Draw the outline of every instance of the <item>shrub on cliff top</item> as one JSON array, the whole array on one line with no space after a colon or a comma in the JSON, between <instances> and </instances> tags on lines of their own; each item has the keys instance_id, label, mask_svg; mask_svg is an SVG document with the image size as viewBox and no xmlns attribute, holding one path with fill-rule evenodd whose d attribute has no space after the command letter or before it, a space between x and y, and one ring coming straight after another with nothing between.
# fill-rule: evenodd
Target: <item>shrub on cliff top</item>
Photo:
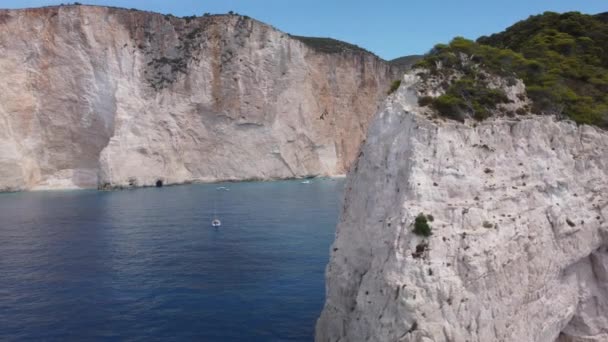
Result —
<instances>
[{"instance_id":1,"label":"shrub on cliff top","mask_svg":"<svg viewBox=\"0 0 608 342\"><path fill-rule=\"evenodd\" d=\"M472 80L477 84L483 86L471 65L477 65L487 72L504 77L516 77L523 80L527 88L527 95L533 101L532 112L539 114L553 114L567 117L579 123L592 124L608 129L608 50L601 47L608 46L608 22L601 17L572 12L562 14L547 12L513 25L504 32L487 37L482 37L476 42L456 37L449 45L441 44L435 46L427 56L415 66L430 69L431 74L439 74L454 70L461 71L465 79ZM488 104L499 103L504 99L501 94L482 94L481 111L474 111L476 104L460 92L447 90L447 94L453 98L443 98L434 107L443 115L454 118L462 118L463 106L455 97L468 104L468 113L483 119L489 112L483 110ZM450 112L440 110L448 107ZM458 114L451 112L455 107Z\"/></svg>"}]
</instances>

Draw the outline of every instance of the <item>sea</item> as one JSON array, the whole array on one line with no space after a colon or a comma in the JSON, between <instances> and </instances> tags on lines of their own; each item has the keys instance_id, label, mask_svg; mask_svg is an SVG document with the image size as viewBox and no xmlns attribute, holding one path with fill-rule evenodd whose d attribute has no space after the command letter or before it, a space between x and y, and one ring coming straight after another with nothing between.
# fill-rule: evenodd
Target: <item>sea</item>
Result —
<instances>
[{"instance_id":1,"label":"sea","mask_svg":"<svg viewBox=\"0 0 608 342\"><path fill-rule=\"evenodd\" d=\"M0 341L313 341L315 322L322 308L325 296L324 273L341 205L344 182L338 178L287 181L202 184L103 192L91 190L14 193L0 194ZM218 229L211 226L213 218L219 218L222 224Z\"/></svg>"}]
</instances>

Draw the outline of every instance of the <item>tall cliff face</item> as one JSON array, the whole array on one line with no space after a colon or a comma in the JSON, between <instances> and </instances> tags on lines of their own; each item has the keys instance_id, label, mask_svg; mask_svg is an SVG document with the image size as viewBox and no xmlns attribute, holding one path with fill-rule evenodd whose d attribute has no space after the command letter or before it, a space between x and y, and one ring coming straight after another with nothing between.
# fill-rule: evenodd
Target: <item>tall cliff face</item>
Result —
<instances>
[{"instance_id":1,"label":"tall cliff face","mask_svg":"<svg viewBox=\"0 0 608 342\"><path fill-rule=\"evenodd\" d=\"M397 73L386 62L364 51L323 53L271 27L249 18L233 15L181 19L152 13L91 6L62 6L27 10L1 10L0 18L0 190L14 190L81 187L113 187L154 185L159 179L166 184L199 181L284 178L344 173L354 159L370 118Z\"/></svg>"},{"instance_id":2,"label":"tall cliff face","mask_svg":"<svg viewBox=\"0 0 608 342\"><path fill-rule=\"evenodd\" d=\"M608 341L608 134L601 129L543 116L526 116L495 118L478 123L437 120L425 115L417 102L420 78L412 74L405 76L400 89L388 99L371 124L366 142L347 182L344 206L327 272L327 302L317 325L317 341L401 341L454 342L519 341L542 342L567 341ZM415 218L421 213L427 216L433 234L427 238L413 234Z\"/></svg>"}]
</instances>

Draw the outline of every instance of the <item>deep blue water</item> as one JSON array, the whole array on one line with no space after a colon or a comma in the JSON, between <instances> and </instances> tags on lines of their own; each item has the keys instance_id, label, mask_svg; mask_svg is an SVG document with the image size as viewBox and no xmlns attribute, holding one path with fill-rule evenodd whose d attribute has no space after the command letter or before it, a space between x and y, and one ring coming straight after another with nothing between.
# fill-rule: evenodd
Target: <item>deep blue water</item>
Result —
<instances>
[{"instance_id":1,"label":"deep blue water","mask_svg":"<svg viewBox=\"0 0 608 342\"><path fill-rule=\"evenodd\" d=\"M221 184L231 189L224 192L217 191L218 184L181 186L112 192L82 191L0 194L0 340L35 340L58 341L125 340L132 341L171 340L228 341L309 341L313 339L315 322L324 302L324 269L328 259L338 214L343 182L334 180L313 180L309 185L296 181ZM217 230L210 227L215 204L223 225Z\"/></svg>"}]
</instances>

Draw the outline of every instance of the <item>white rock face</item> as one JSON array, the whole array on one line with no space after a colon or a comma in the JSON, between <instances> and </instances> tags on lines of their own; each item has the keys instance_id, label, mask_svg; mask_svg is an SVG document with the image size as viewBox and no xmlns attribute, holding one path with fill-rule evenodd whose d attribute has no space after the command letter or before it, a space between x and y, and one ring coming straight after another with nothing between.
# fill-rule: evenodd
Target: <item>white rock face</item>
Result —
<instances>
[{"instance_id":1,"label":"white rock face","mask_svg":"<svg viewBox=\"0 0 608 342\"><path fill-rule=\"evenodd\" d=\"M344 206L327 272L327 302L317 325L316 341L408 341L463 342L514 341L521 342L608 341L608 134L600 129L542 117L525 116L514 119L499 118L476 124L436 121L419 114L415 93L417 78L407 74L400 89L388 99L371 124L366 141L347 181ZM414 219L421 213L433 216L432 237L424 238L412 233Z\"/></svg>"},{"instance_id":2,"label":"white rock face","mask_svg":"<svg viewBox=\"0 0 608 342\"><path fill-rule=\"evenodd\" d=\"M344 174L355 157L371 117L397 73L386 62L367 52L321 53L284 33L252 19L234 15L183 19L144 12L89 6L64 6L25 10L0 10L0 191L84 187L105 188L154 185L159 179L166 184L201 181L284 178Z\"/></svg>"}]
</instances>

